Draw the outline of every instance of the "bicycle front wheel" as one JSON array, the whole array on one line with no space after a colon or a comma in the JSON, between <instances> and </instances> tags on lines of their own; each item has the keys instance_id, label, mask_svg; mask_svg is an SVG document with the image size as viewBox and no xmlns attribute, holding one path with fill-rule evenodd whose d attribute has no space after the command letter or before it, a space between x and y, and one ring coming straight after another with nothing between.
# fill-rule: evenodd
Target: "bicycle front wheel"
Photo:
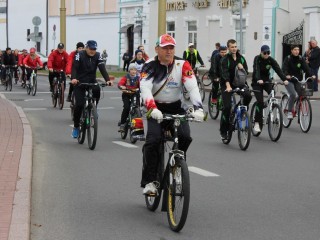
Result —
<instances>
[{"instance_id":1,"label":"bicycle front wheel","mask_svg":"<svg viewBox=\"0 0 320 240\"><path fill-rule=\"evenodd\" d=\"M35 96L37 91L37 77L33 77L33 78L32 82L33 80L32 87L32 95Z\"/></svg>"},{"instance_id":2,"label":"bicycle front wheel","mask_svg":"<svg viewBox=\"0 0 320 240\"><path fill-rule=\"evenodd\" d=\"M58 95L57 97L58 93L58 86L56 83L53 88L52 97L52 102L54 109L57 105L57 101Z\"/></svg>"},{"instance_id":3,"label":"bicycle front wheel","mask_svg":"<svg viewBox=\"0 0 320 240\"><path fill-rule=\"evenodd\" d=\"M284 94L281 99L281 106L283 119L283 123L282 121L284 127L287 128L291 125L292 119L289 119L287 118L288 114L288 99L289 101L288 95Z\"/></svg>"},{"instance_id":4,"label":"bicycle front wheel","mask_svg":"<svg viewBox=\"0 0 320 240\"><path fill-rule=\"evenodd\" d=\"M62 111L64 104L64 85L63 83L59 85L59 94L58 99L59 107Z\"/></svg>"},{"instance_id":5,"label":"bicycle front wheel","mask_svg":"<svg viewBox=\"0 0 320 240\"><path fill-rule=\"evenodd\" d=\"M197 77L197 82L201 98L202 102L204 101L205 97L205 90L203 82L198 78Z\"/></svg>"},{"instance_id":6,"label":"bicycle front wheel","mask_svg":"<svg viewBox=\"0 0 320 240\"><path fill-rule=\"evenodd\" d=\"M298 114L300 127L303 132L306 133L310 130L312 121L312 108L309 99L305 98L300 101L300 102Z\"/></svg>"},{"instance_id":7,"label":"bicycle front wheel","mask_svg":"<svg viewBox=\"0 0 320 240\"><path fill-rule=\"evenodd\" d=\"M9 75L8 82L8 87L9 91L12 91L12 77L13 76Z\"/></svg>"},{"instance_id":8,"label":"bicycle front wheel","mask_svg":"<svg viewBox=\"0 0 320 240\"><path fill-rule=\"evenodd\" d=\"M218 107L219 101L216 102L218 103L212 103L212 92L210 92L208 100L208 108L209 114L212 119L217 119L217 118L219 115L219 105Z\"/></svg>"},{"instance_id":9,"label":"bicycle front wheel","mask_svg":"<svg viewBox=\"0 0 320 240\"><path fill-rule=\"evenodd\" d=\"M251 128L252 134L253 136L258 137L261 133L263 125L264 124L259 123L260 129L261 131L260 132L256 132L254 129L255 119L256 111L261 111L257 106L257 102L255 102L252 107L251 110L250 116L252 129Z\"/></svg>"},{"instance_id":10,"label":"bicycle front wheel","mask_svg":"<svg viewBox=\"0 0 320 240\"><path fill-rule=\"evenodd\" d=\"M205 73L202 77L201 79L205 87L206 86L210 86L212 82L210 78L209 77L209 71L205 72Z\"/></svg>"},{"instance_id":11,"label":"bicycle front wheel","mask_svg":"<svg viewBox=\"0 0 320 240\"><path fill-rule=\"evenodd\" d=\"M241 150L245 150L249 147L251 135L251 123L249 117L248 112L244 111L243 113L242 111L240 118L238 119L237 117L238 133L238 140L239 146Z\"/></svg>"},{"instance_id":12,"label":"bicycle front wheel","mask_svg":"<svg viewBox=\"0 0 320 240\"><path fill-rule=\"evenodd\" d=\"M189 208L190 196L190 184L189 173L188 168L186 162L183 158L175 158L176 163L172 168L171 166L169 172L170 176L169 179L172 179L172 183L168 183L167 211L167 216L169 223L170 227L173 231L178 232L184 227L187 217Z\"/></svg>"},{"instance_id":13,"label":"bicycle front wheel","mask_svg":"<svg viewBox=\"0 0 320 240\"><path fill-rule=\"evenodd\" d=\"M79 144L83 144L85 140L86 134L87 125L86 122L86 115L85 111L87 110L83 109L81 118L80 119L80 128L78 138L78 142Z\"/></svg>"},{"instance_id":14,"label":"bicycle front wheel","mask_svg":"<svg viewBox=\"0 0 320 240\"><path fill-rule=\"evenodd\" d=\"M281 109L279 105L277 104L272 104L272 110L268 115L268 131L270 139L275 142L279 140L280 136L281 136L282 130L283 125L282 124L283 118Z\"/></svg>"},{"instance_id":15,"label":"bicycle front wheel","mask_svg":"<svg viewBox=\"0 0 320 240\"><path fill-rule=\"evenodd\" d=\"M98 122L96 106L95 105L91 103L91 104L88 116L87 116L89 120L87 131L88 143L89 149L94 150L94 149L96 145L98 130Z\"/></svg>"}]
</instances>

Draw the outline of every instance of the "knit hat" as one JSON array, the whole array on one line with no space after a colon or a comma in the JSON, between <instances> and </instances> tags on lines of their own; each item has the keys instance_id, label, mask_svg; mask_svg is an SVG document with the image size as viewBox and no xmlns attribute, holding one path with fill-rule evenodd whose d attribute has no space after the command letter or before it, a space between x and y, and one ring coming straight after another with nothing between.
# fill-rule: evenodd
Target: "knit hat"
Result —
<instances>
[{"instance_id":1,"label":"knit hat","mask_svg":"<svg viewBox=\"0 0 320 240\"><path fill-rule=\"evenodd\" d=\"M81 47L84 48L84 44L82 42L78 42L76 45L76 47L77 49Z\"/></svg>"},{"instance_id":2,"label":"knit hat","mask_svg":"<svg viewBox=\"0 0 320 240\"><path fill-rule=\"evenodd\" d=\"M136 67L136 64L135 63L131 63L128 68L128 70L134 69L138 69Z\"/></svg>"},{"instance_id":3,"label":"knit hat","mask_svg":"<svg viewBox=\"0 0 320 240\"><path fill-rule=\"evenodd\" d=\"M136 50L135 53L136 56L139 52L143 53L141 50Z\"/></svg>"}]
</instances>

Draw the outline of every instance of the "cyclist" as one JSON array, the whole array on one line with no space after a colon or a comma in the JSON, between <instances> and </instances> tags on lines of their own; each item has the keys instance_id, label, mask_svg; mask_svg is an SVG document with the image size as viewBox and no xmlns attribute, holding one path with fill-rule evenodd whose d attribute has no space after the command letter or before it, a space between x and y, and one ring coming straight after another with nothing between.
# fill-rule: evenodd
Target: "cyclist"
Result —
<instances>
[{"instance_id":1,"label":"cyclist","mask_svg":"<svg viewBox=\"0 0 320 240\"><path fill-rule=\"evenodd\" d=\"M220 51L220 46L221 46L219 42L215 43L215 50L212 52L210 60L211 58L211 60L216 56L214 55L218 55Z\"/></svg>"},{"instance_id":2,"label":"cyclist","mask_svg":"<svg viewBox=\"0 0 320 240\"><path fill-rule=\"evenodd\" d=\"M8 66L12 67L12 68L16 66L16 63L14 55L11 50L11 48L7 47L5 52L3 54L2 58L2 62L1 64L3 65L2 76L2 80L5 81L6 71L4 67L4 66Z\"/></svg>"},{"instance_id":3,"label":"cyclist","mask_svg":"<svg viewBox=\"0 0 320 240\"><path fill-rule=\"evenodd\" d=\"M112 86L113 82L109 80L109 76L106 70L106 66L99 52L96 51L97 47L97 42L93 40L88 40L85 49L77 53L72 64L71 83L75 85L74 90L75 102L76 102L74 110L74 127L72 133L72 138L77 138L79 134L80 119L85 102L85 88L81 86L77 86L76 84L81 83L96 83L96 71L98 67L107 85ZM93 89L93 96L96 101L96 105L98 104L100 97L100 87L96 85Z\"/></svg>"},{"instance_id":4,"label":"cyclist","mask_svg":"<svg viewBox=\"0 0 320 240\"><path fill-rule=\"evenodd\" d=\"M199 62L201 65L201 67L205 67L204 63L200 55L199 51L194 48L194 44L193 43L189 43L188 47L189 48L185 50L183 54L183 59L189 62L193 70L195 67L197 62Z\"/></svg>"},{"instance_id":5,"label":"cyclist","mask_svg":"<svg viewBox=\"0 0 320 240\"><path fill-rule=\"evenodd\" d=\"M30 78L33 68L37 73L37 68L39 65L42 69L43 65L43 64L38 55L36 55L36 49L34 48L30 48L30 54L26 57L24 58L23 63L26 69L27 73L27 84L30 84Z\"/></svg>"},{"instance_id":6,"label":"cyclist","mask_svg":"<svg viewBox=\"0 0 320 240\"><path fill-rule=\"evenodd\" d=\"M13 70L14 72L14 77L17 81L19 79L18 72L18 64L20 53L19 55L19 50L17 49L15 49L13 54L14 54L16 65Z\"/></svg>"},{"instance_id":7,"label":"cyclist","mask_svg":"<svg viewBox=\"0 0 320 240\"><path fill-rule=\"evenodd\" d=\"M239 52L237 48L237 43L234 39L230 39L227 43L228 50L229 52L222 58L221 63L221 75L220 84L222 95L223 104L224 108L223 107L220 123L220 133L222 139L227 139L227 132L229 128L229 120L231 109L231 102L232 92L231 92L234 87L233 83L235 76L235 70L237 66L239 70L240 69L244 69L248 74L248 67L245 59ZM249 90L247 83L245 83L243 95L244 99L244 104L248 107L252 97Z\"/></svg>"},{"instance_id":8,"label":"cyclist","mask_svg":"<svg viewBox=\"0 0 320 240\"><path fill-rule=\"evenodd\" d=\"M221 78L220 74L221 75L220 63L222 58L227 54L227 47L225 46L220 46L220 43L219 45L220 47L218 51L218 54L212 55L211 60L211 66L209 72L209 76L212 82L212 97L211 102L215 104L217 103L217 94L219 87L219 79Z\"/></svg>"},{"instance_id":9,"label":"cyclist","mask_svg":"<svg viewBox=\"0 0 320 240\"><path fill-rule=\"evenodd\" d=\"M135 52L135 56L133 60L130 63L130 64L133 63L135 64L137 70L137 74L138 76L141 72L142 67L145 62L145 60L143 58L143 51L139 50L136 50Z\"/></svg>"},{"instance_id":10,"label":"cyclist","mask_svg":"<svg viewBox=\"0 0 320 240\"><path fill-rule=\"evenodd\" d=\"M292 79L291 80L292 76L294 76L300 80L304 79L303 78L303 73L306 73L306 77L311 76L311 72L306 62L299 53L300 53L299 45L292 45L291 48L291 54L287 56L284 60L282 67L283 72L289 80L288 85L286 85L286 88L289 94L288 105L288 111L287 118L289 119L293 119L293 116L292 111L296 97L296 92L298 88L298 84L299 84L296 80ZM315 79L315 75L313 75L312 78Z\"/></svg>"},{"instance_id":11,"label":"cyclist","mask_svg":"<svg viewBox=\"0 0 320 240\"><path fill-rule=\"evenodd\" d=\"M129 72L125 76L121 78L118 84L118 88L121 90L130 89L135 89L139 88L139 81L140 77L137 75L137 71L135 63L131 63L128 68ZM129 114L131 101L131 97L133 93L127 93L123 92L122 95L123 106L123 110L121 115L120 126L119 132L125 131L124 130L124 125L127 119ZM137 102L139 102L139 99L137 99Z\"/></svg>"},{"instance_id":12,"label":"cyclist","mask_svg":"<svg viewBox=\"0 0 320 240\"><path fill-rule=\"evenodd\" d=\"M20 66L22 73L21 75L22 85L25 84L25 67L23 63L24 59L28 56L28 51L25 49L23 49L22 52L23 53L19 55L18 65Z\"/></svg>"},{"instance_id":13,"label":"cyclist","mask_svg":"<svg viewBox=\"0 0 320 240\"><path fill-rule=\"evenodd\" d=\"M69 55L69 56L66 69L66 75L70 77L71 75L73 61L75 56L78 52L83 50L84 48L84 44L82 42L78 42L76 45L76 50L72 51ZM69 102L71 102L71 97L73 89L73 84L70 84L68 96L66 101Z\"/></svg>"},{"instance_id":14,"label":"cyclist","mask_svg":"<svg viewBox=\"0 0 320 240\"><path fill-rule=\"evenodd\" d=\"M176 114L182 114L186 112L181 106L180 96L182 91L182 83L190 94L190 98L195 110L192 114L196 120L203 120L204 115L201 98L197 84L196 78L188 61L174 58L176 42L174 38L167 34L163 34L159 39L155 48L157 55L156 57L147 61L143 67L141 75L140 86L141 96L151 118L147 120L148 127L146 141L143 147L144 163L141 183L141 187L144 187L143 194L157 193L155 181L156 179L156 172L159 159L158 151L161 135L161 124L157 121L162 121L163 113ZM190 128L188 122L186 121L181 123L178 130L179 140L179 149L186 152L192 140L190 136Z\"/></svg>"},{"instance_id":15,"label":"cyclist","mask_svg":"<svg viewBox=\"0 0 320 240\"><path fill-rule=\"evenodd\" d=\"M66 77L65 75L66 67L68 59L68 55L66 51L64 49L64 45L63 43L59 43L57 47L57 49L50 53L47 64L49 71L49 76L50 92L53 92L53 80L54 78L59 76L59 72L63 70L62 79L64 82L65 87L66 85Z\"/></svg>"},{"instance_id":16,"label":"cyclist","mask_svg":"<svg viewBox=\"0 0 320 240\"><path fill-rule=\"evenodd\" d=\"M262 122L262 113L264 105L263 90L265 90L269 95L272 89L272 84L263 84L268 83L272 81L270 78L270 72L271 68L273 69L284 83L287 86L288 82L277 61L270 56L270 49L268 45L262 45L260 54L255 57L253 67L252 83L251 85L254 91L254 94L257 100L257 110L255 115L254 132L261 132L260 125Z\"/></svg>"}]
</instances>

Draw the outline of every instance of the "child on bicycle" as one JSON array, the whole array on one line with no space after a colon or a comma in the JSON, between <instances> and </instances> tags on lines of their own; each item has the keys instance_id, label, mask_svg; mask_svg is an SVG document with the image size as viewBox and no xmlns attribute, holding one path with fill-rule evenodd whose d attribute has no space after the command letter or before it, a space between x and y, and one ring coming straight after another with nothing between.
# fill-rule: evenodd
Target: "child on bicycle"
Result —
<instances>
[{"instance_id":1,"label":"child on bicycle","mask_svg":"<svg viewBox=\"0 0 320 240\"><path fill-rule=\"evenodd\" d=\"M121 79L118 84L118 88L121 90L130 90L128 91L123 91L122 96L123 106L123 110L121 116L119 133L120 132L124 131L124 126L129 114L131 101L132 100L132 96L135 92L136 89L139 88L139 84L140 76L137 76L137 70L136 65L135 63L131 63L128 68L129 72L124 76ZM137 98L137 102L139 102L139 98Z\"/></svg>"}]
</instances>

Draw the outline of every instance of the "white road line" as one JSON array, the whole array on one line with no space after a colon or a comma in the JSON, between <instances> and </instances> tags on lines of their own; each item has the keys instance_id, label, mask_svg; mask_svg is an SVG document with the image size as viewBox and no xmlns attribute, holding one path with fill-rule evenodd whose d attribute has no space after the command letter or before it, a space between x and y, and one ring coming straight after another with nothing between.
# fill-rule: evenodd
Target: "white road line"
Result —
<instances>
[{"instance_id":1,"label":"white road line","mask_svg":"<svg viewBox=\"0 0 320 240\"><path fill-rule=\"evenodd\" d=\"M47 108L23 108L23 110L30 111L44 110L47 110Z\"/></svg>"},{"instance_id":2,"label":"white road line","mask_svg":"<svg viewBox=\"0 0 320 240\"><path fill-rule=\"evenodd\" d=\"M121 99L123 97L110 97L110 99Z\"/></svg>"},{"instance_id":3,"label":"white road line","mask_svg":"<svg viewBox=\"0 0 320 240\"><path fill-rule=\"evenodd\" d=\"M120 141L113 141L113 143L117 144L124 147L131 148L138 148L138 146L124 142Z\"/></svg>"},{"instance_id":4,"label":"white road line","mask_svg":"<svg viewBox=\"0 0 320 240\"><path fill-rule=\"evenodd\" d=\"M45 99L25 99L24 101L28 102L31 101L41 101Z\"/></svg>"},{"instance_id":5,"label":"white road line","mask_svg":"<svg viewBox=\"0 0 320 240\"><path fill-rule=\"evenodd\" d=\"M212 172L207 171L200 168L195 167L193 166L189 166L188 168L190 172L191 172L207 177L218 177L219 175Z\"/></svg>"},{"instance_id":6,"label":"white road line","mask_svg":"<svg viewBox=\"0 0 320 240\"><path fill-rule=\"evenodd\" d=\"M98 110L103 110L114 109L114 107L98 107Z\"/></svg>"}]
</instances>

